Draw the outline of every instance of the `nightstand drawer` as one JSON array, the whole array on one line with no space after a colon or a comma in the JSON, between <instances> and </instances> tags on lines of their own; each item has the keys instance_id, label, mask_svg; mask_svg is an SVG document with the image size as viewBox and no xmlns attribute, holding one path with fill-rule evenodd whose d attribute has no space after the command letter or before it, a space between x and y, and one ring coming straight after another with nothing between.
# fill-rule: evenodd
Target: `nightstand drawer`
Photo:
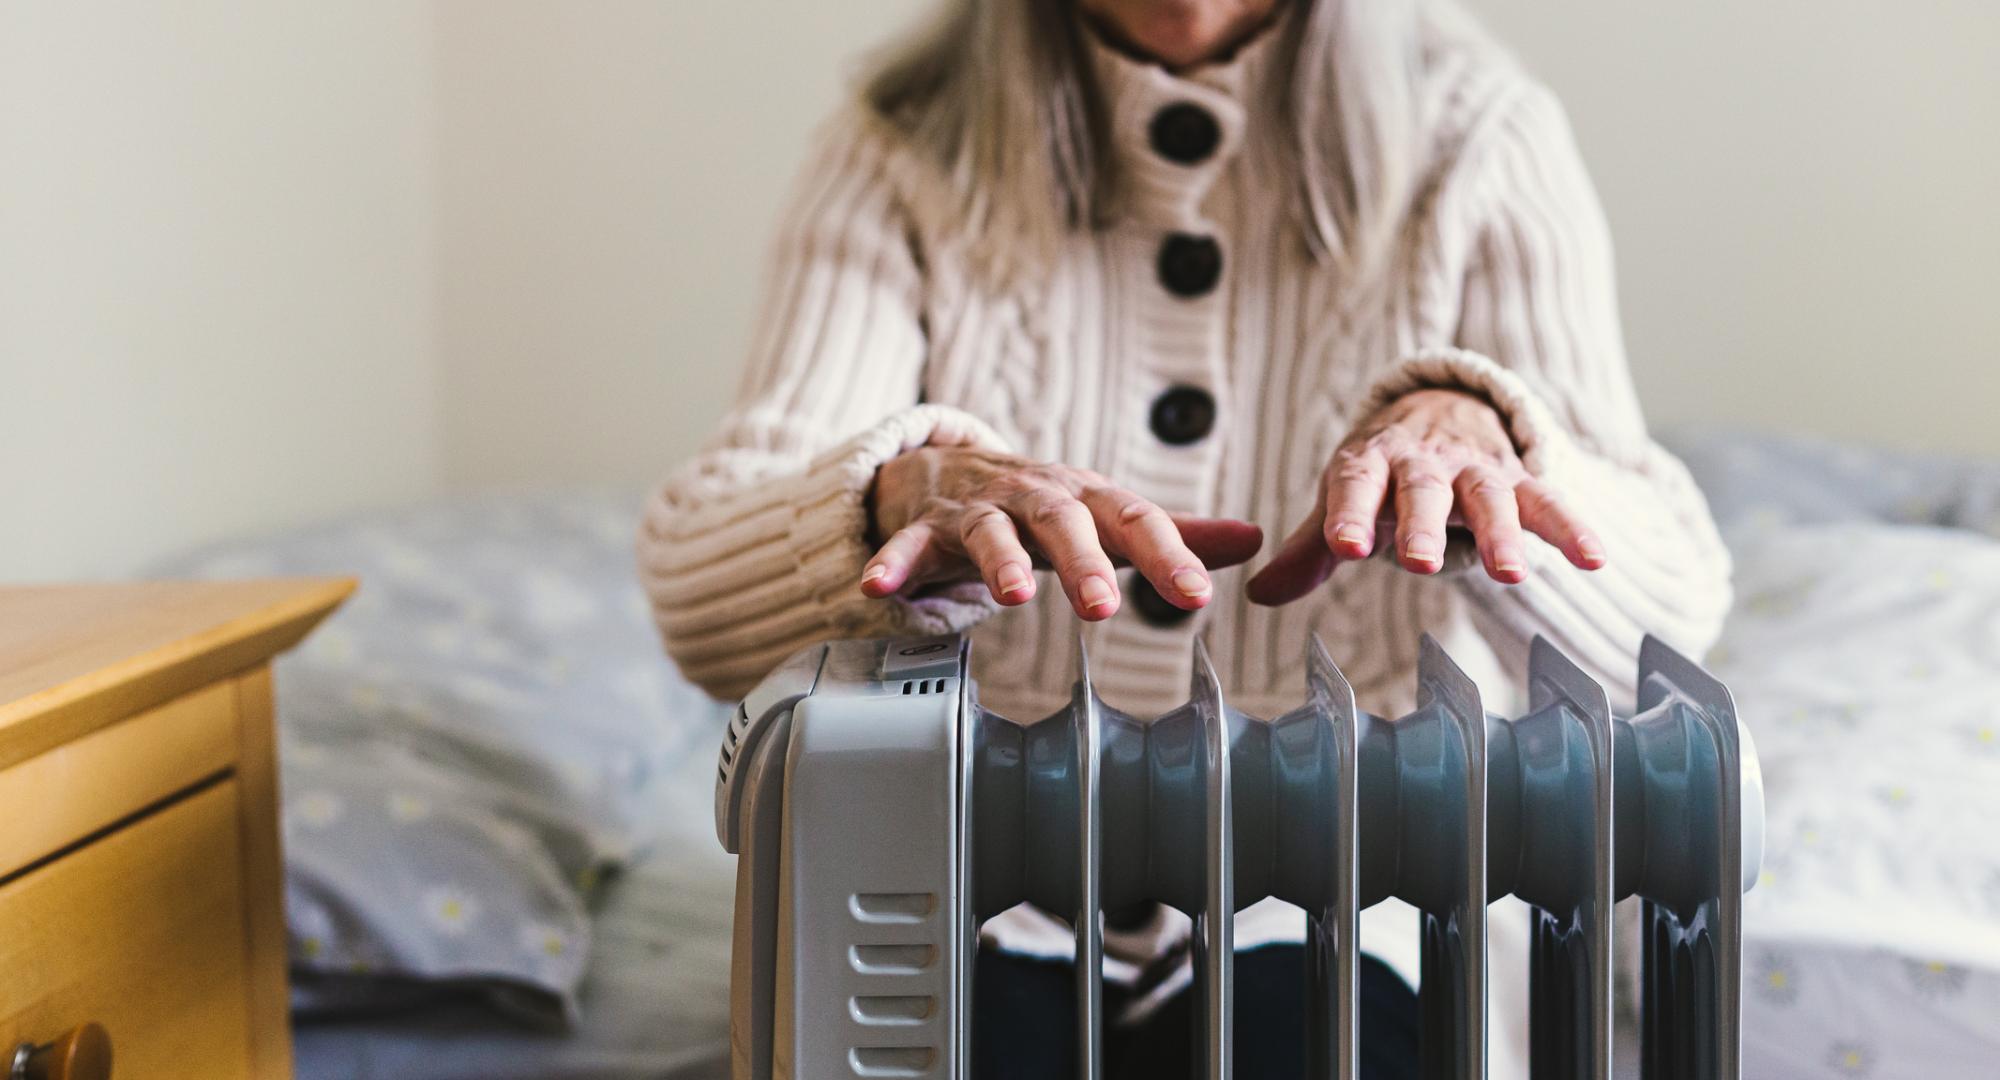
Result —
<instances>
[{"instance_id":1,"label":"nightstand drawer","mask_svg":"<svg viewBox=\"0 0 2000 1080\"><path fill-rule=\"evenodd\" d=\"M0 817L9 823L0 834L0 879L231 767L238 754L238 679L225 679L109 725L0 770ZM62 799L49 798L50 792L66 792Z\"/></svg>"},{"instance_id":2,"label":"nightstand drawer","mask_svg":"<svg viewBox=\"0 0 2000 1080\"><path fill-rule=\"evenodd\" d=\"M224 1080L249 1075L247 939L238 822L239 785L224 779L0 885L0 1047L8 1051L21 1042L45 1043L86 1022L100 1023L111 1035L117 1076L139 1078L197 1077Z\"/></svg>"}]
</instances>

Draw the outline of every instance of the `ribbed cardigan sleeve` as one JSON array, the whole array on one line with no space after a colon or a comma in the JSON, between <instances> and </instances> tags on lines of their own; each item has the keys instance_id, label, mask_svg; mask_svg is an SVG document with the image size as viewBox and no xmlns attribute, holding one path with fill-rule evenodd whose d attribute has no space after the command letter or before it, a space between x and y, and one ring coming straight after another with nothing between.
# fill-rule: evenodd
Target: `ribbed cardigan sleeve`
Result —
<instances>
[{"instance_id":1,"label":"ribbed cardigan sleeve","mask_svg":"<svg viewBox=\"0 0 2000 1080\"><path fill-rule=\"evenodd\" d=\"M1480 392L1499 407L1529 471L1545 480L1603 541L1609 562L1598 571L1579 571L1547 544L1530 543L1531 576L1522 584L1505 586L1475 572L1456 576L1453 585L1466 593L1483 634L1525 671L1525 645L1536 634L1547 636L1604 681L1616 700L1632 701L1640 636L1649 632L1698 657L1715 642L1731 600L1730 560L1699 490L1682 464L1648 436L1624 355L1608 227L1559 102L1536 86L1499 112L1460 164L1446 227L1469 241L1456 339L1402 359L1372 389L1375 404L1421 386L1452 386Z\"/></svg>"},{"instance_id":2,"label":"ribbed cardigan sleeve","mask_svg":"<svg viewBox=\"0 0 2000 1080\"><path fill-rule=\"evenodd\" d=\"M688 677L717 698L736 698L796 649L830 637L946 632L965 628L993 610L977 583L912 599L870 600L858 591L859 573L869 555L866 496L877 469L887 458L925 443L1005 447L987 424L960 410L918 403L927 344L922 315L924 277L893 177L897 151L888 135L866 118L853 115L833 125L797 185L780 225L751 354L735 403L704 452L673 475L648 502L637 544L638 567L667 650Z\"/></svg>"}]
</instances>

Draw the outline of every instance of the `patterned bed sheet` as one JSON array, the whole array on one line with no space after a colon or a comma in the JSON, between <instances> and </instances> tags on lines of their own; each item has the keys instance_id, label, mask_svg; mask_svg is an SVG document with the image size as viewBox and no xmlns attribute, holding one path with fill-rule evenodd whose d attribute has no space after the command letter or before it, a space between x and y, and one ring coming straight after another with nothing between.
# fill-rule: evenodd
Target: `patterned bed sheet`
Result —
<instances>
[{"instance_id":1,"label":"patterned bed sheet","mask_svg":"<svg viewBox=\"0 0 2000 1080\"><path fill-rule=\"evenodd\" d=\"M1686 441L1682 453L1711 497L1736 559L1737 604L1709 664L1730 686L1759 751L1767 789L1766 855L1762 877L1745 900L1746 978L1744 1013L1746 1077L1854 1077L1968 1080L2000 1073L2000 773L2000 467L1793 440L1709 438Z\"/></svg>"}]
</instances>

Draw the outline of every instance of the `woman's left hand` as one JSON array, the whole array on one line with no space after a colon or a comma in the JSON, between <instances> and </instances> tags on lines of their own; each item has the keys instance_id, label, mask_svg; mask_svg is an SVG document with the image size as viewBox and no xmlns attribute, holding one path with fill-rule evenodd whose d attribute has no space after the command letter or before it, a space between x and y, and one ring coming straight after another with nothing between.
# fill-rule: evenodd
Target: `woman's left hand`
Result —
<instances>
[{"instance_id":1,"label":"woman's left hand","mask_svg":"<svg viewBox=\"0 0 2000 1080\"><path fill-rule=\"evenodd\" d=\"M1544 538L1579 568L1595 570L1607 560L1601 543L1544 483L1528 474L1497 411L1480 397L1447 388L1412 391L1385 405L1351 431L1324 472L1314 509L1247 585L1248 597L1259 604L1281 605L1306 595L1331 575L1340 562L1367 558L1375 549L1378 524L1394 523L1396 560L1410 572L1429 575L1442 568L1447 526L1464 526L1473 532L1486 574L1503 583L1518 583L1527 577L1524 530Z\"/></svg>"}]
</instances>

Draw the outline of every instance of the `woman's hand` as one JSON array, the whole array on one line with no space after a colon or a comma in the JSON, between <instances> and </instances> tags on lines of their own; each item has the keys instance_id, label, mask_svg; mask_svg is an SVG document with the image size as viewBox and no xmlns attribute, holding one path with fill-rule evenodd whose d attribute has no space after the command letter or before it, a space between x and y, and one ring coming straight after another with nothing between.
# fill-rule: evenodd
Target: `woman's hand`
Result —
<instances>
[{"instance_id":1,"label":"woman's hand","mask_svg":"<svg viewBox=\"0 0 2000 1080\"><path fill-rule=\"evenodd\" d=\"M1184 609L1200 609L1213 594L1208 568L1242 563L1262 547L1261 529L1243 521L1171 517L1159 507L1089 471L965 447L926 447L894 457L879 469L870 495L876 534L889 537L865 567L860 584L865 595L880 598L932 583L982 579L997 603L1010 606L1028 602L1036 593L1033 565L1052 566L1078 616L1100 621L1116 613L1120 600L1113 565L1134 564L1165 600Z\"/></svg>"},{"instance_id":2,"label":"woman's hand","mask_svg":"<svg viewBox=\"0 0 2000 1080\"><path fill-rule=\"evenodd\" d=\"M1606 556L1599 541L1544 483L1528 475L1497 412L1480 397L1450 389L1425 389L1408 393L1381 408L1349 434L1324 472L1315 508L1246 587L1252 601L1273 606L1300 598L1322 583L1342 561L1366 558L1375 548L1378 522L1394 521L1396 559L1410 572L1429 575L1442 567L1446 526L1459 524L1473 531L1486 573L1501 583L1518 583L1527 577L1523 530L1536 534L1558 548L1576 566L1588 570L1603 566Z\"/></svg>"}]
</instances>

